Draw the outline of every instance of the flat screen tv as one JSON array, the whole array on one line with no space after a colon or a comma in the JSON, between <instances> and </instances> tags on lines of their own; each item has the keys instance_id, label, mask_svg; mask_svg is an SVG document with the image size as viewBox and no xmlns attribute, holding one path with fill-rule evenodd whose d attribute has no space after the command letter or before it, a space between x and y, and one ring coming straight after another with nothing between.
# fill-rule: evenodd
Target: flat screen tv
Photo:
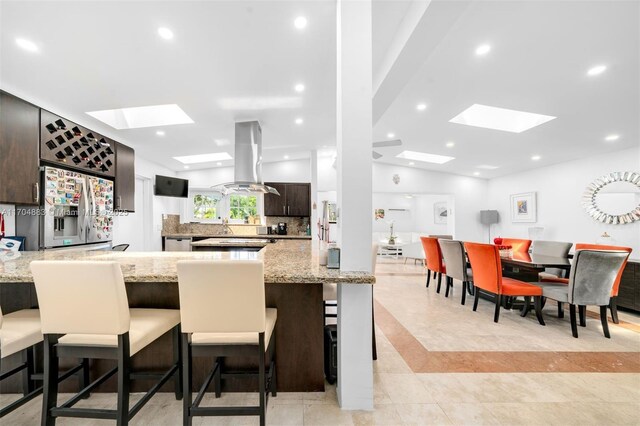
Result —
<instances>
[{"instance_id":1,"label":"flat screen tv","mask_svg":"<svg viewBox=\"0 0 640 426\"><path fill-rule=\"evenodd\" d=\"M188 180L172 177L157 175L155 177L155 187L154 194L157 196L163 196L187 198L188 196Z\"/></svg>"}]
</instances>

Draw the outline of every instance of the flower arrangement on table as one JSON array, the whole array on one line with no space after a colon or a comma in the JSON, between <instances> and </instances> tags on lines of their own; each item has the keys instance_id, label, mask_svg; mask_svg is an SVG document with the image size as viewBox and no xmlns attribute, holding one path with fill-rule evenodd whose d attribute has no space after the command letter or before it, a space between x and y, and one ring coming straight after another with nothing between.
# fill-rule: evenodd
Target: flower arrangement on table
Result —
<instances>
[{"instance_id":1,"label":"flower arrangement on table","mask_svg":"<svg viewBox=\"0 0 640 426\"><path fill-rule=\"evenodd\" d=\"M513 254L512 246L510 245L503 245L503 240L501 237L498 237L494 238L494 243L497 247L499 251L499 255L502 257L511 257Z\"/></svg>"}]
</instances>

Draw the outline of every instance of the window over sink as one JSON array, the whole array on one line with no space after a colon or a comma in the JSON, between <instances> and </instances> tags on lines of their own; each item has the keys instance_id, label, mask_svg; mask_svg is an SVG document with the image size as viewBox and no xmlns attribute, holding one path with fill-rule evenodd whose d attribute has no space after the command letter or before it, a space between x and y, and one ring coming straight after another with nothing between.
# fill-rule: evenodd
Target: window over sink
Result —
<instances>
[{"instance_id":1,"label":"window over sink","mask_svg":"<svg viewBox=\"0 0 640 426\"><path fill-rule=\"evenodd\" d=\"M183 214L188 221L208 223L222 223L223 218L228 218L230 223L244 223L246 217L256 217L262 214L261 202L259 195L243 194L233 194L223 197L220 193L204 189L199 190L191 188L189 196L184 205Z\"/></svg>"}]
</instances>

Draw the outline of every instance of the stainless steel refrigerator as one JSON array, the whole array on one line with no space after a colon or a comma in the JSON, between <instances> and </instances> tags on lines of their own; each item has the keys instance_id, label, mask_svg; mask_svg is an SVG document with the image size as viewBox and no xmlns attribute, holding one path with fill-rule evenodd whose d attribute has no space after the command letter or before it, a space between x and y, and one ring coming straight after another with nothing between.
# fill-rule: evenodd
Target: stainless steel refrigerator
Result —
<instances>
[{"instance_id":1,"label":"stainless steel refrigerator","mask_svg":"<svg viewBox=\"0 0 640 426\"><path fill-rule=\"evenodd\" d=\"M107 243L112 240L113 228L113 209L114 205L113 190L113 181L104 178L85 175L81 173L50 167L44 167L43 178L43 197L44 203L40 226L40 248L46 249L97 243Z\"/></svg>"}]
</instances>

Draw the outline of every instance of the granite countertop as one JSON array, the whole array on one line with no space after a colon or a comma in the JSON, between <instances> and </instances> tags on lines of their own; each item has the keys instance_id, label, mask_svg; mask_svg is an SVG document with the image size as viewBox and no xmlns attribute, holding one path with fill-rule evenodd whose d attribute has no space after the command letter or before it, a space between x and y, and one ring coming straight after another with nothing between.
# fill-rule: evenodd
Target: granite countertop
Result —
<instances>
[{"instance_id":1,"label":"granite countertop","mask_svg":"<svg viewBox=\"0 0 640 426\"><path fill-rule=\"evenodd\" d=\"M170 238L191 238L195 237L218 238L231 239L235 238L244 239L281 239L304 240L311 240L312 237L308 235L279 235L275 234L263 235L255 235L215 234L210 235L206 234L198 233L187 234L183 233L162 233L160 236Z\"/></svg>"},{"instance_id":2,"label":"granite countertop","mask_svg":"<svg viewBox=\"0 0 640 426\"><path fill-rule=\"evenodd\" d=\"M346 272L319 266L317 244L310 241L296 240L282 240L267 245L258 252L238 251L216 252L138 252L86 251L78 251L18 252L13 255L19 255L12 259L4 258L0 264L0 283L24 282L28 283L33 281L29 266L32 260L71 260L116 261L121 263L124 276L126 282L177 282L176 261L186 259L263 259L265 267L265 283L290 283L295 284L332 282L337 283L352 283L371 284L375 282L374 276L364 272Z\"/></svg>"},{"instance_id":3,"label":"granite countertop","mask_svg":"<svg viewBox=\"0 0 640 426\"><path fill-rule=\"evenodd\" d=\"M226 238L210 238L190 243L192 247L238 247L261 248L266 246L267 244L271 244L269 239L262 239L238 237L230 237Z\"/></svg>"}]
</instances>

